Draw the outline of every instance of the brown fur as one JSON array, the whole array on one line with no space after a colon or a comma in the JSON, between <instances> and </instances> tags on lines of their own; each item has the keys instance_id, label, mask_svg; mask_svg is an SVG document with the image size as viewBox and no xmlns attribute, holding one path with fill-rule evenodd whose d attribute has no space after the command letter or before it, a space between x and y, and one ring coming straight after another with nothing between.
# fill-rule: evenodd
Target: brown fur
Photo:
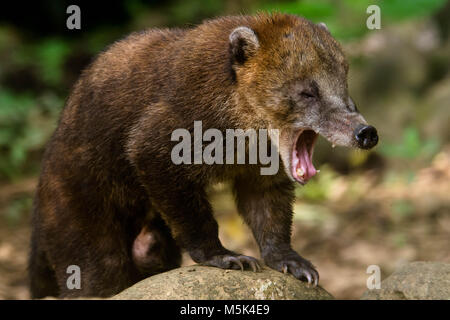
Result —
<instances>
[{"instance_id":1,"label":"brown fur","mask_svg":"<svg viewBox=\"0 0 450 320\"><path fill-rule=\"evenodd\" d=\"M282 130L282 141L288 141L294 126L316 125L314 115L305 110L295 92L311 85L331 89L344 100L348 99L346 83L347 64L339 46L325 29L296 16L262 14L257 16L226 17L208 21L191 30L150 30L133 34L109 47L85 70L76 84L66 104L57 129L46 150L35 202L30 270L32 296L36 298L52 294L65 297L84 296L109 296L121 291L144 277L176 267L180 262L180 247L186 250L196 262L227 268L239 268L239 262L252 265L253 259L229 251L222 246L218 238L218 228L204 189L215 181L232 181L239 210L252 230L266 264L278 270L289 271L299 278L319 276L311 264L292 250L290 240L292 217L293 183L284 169L274 176L260 176L258 165L174 165L169 156L175 143L170 141L172 130L183 127L191 131L195 120L203 120L203 129L216 128L223 131L228 128L278 128ZM324 121L317 129L330 136L353 130L359 116L336 108L320 108L321 119L339 119L338 112L349 116L337 128L335 120ZM237 47L230 47L230 34L236 27L245 26L254 31L259 41L258 49L239 37ZM66 268L73 263L81 268L81 290L69 290L66 286Z\"/></svg>"}]
</instances>

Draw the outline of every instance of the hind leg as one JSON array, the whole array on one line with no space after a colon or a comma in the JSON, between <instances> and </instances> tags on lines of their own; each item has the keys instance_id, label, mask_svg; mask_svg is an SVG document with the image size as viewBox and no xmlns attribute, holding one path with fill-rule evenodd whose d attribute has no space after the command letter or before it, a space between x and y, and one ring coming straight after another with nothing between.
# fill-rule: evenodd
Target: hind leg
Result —
<instances>
[{"instance_id":1,"label":"hind leg","mask_svg":"<svg viewBox=\"0 0 450 320\"><path fill-rule=\"evenodd\" d=\"M173 238L169 229L160 216L157 216L146 220L140 232L133 243L132 252L133 261L144 278L158 273L164 272L179 267L181 263L181 251Z\"/></svg>"},{"instance_id":2,"label":"hind leg","mask_svg":"<svg viewBox=\"0 0 450 320\"><path fill-rule=\"evenodd\" d=\"M38 231L33 229L31 241L31 250L29 258L29 264L28 268L29 274L30 291L32 299L40 299L49 296L58 296L59 292L58 286L54 271L50 266L45 253L40 248L39 240L37 235Z\"/></svg>"},{"instance_id":3,"label":"hind leg","mask_svg":"<svg viewBox=\"0 0 450 320\"><path fill-rule=\"evenodd\" d=\"M86 297L90 296L105 297L113 295L130 286L140 279L140 275L132 260L131 249L133 234L130 234L130 225L133 224L129 220L103 208L89 208L82 202L77 202L78 206L61 205L67 202L51 202L40 201L39 206L40 215L36 215L32 226L39 231L38 242L34 241L30 265L31 287L34 298L49 294L61 297ZM71 270L71 266L79 267L80 288L70 286L71 280L76 274ZM54 290L55 278L58 290Z\"/></svg>"},{"instance_id":4,"label":"hind leg","mask_svg":"<svg viewBox=\"0 0 450 320\"><path fill-rule=\"evenodd\" d=\"M110 239L101 239L90 237L90 241L74 244L66 244L66 248L60 247L50 249L50 260L55 269L55 273L58 284L60 297L87 297L91 296L102 297L112 296L129 287L139 280L139 273L133 264L124 245L121 240L116 240L112 237L118 236L116 232ZM70 266L75 266L79 268L80 284L80 288L74 288L69 285L71 276L75 274L70 271Z\"/></svg>"},{"instance_id":5,"label":"hind leg","mask_svg":"<svg viewBox=\"0 0 450 320\"><path fill-rule=\"evenodd\" d=\"M73 227L61 234L57 235L58 242L52 244L49 248L49 259L54 268L59 287L60 297L86 297L90 296L103 297L107 297L116 294L132 285L140 279L139 271L137 270L132 261L124 230L116 226L111 226L110 231L102 230L100 226L82 230L73 230ZM72 265L79 267L81 284L80 288L72 288L67 284L71 275L68 268Z\"/></svg>"}]
</instances>

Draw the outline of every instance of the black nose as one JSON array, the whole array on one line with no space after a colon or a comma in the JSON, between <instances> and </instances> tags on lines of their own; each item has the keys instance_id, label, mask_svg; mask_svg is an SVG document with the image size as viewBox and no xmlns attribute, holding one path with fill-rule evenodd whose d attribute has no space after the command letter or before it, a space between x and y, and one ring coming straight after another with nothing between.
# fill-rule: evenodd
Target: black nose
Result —
<instances>
[{"instance_id":1,"label":"black nose","mask_svg":"<svg viewBox=\"0 0 450 320\"><path fill-rule=\"evenodd\" d=\"M373 126L368 126L364 125L359 127L355 130L355 137L358 143L358 146L363 149L369 149L373 147L377 144L378 140L378 136L377 131Z\"/></svg>"}]
</instances>

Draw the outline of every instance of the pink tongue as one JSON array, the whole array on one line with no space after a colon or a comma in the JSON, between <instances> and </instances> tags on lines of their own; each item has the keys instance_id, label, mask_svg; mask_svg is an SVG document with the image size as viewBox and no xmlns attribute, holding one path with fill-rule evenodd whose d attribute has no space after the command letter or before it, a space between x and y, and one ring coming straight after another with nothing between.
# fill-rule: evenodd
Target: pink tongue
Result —
<instances>
[{"instance_id":1,"label":"pink tongue","mask_svg":"<svg viewBox=\"0 0 450 320\"><path fill-rule=\"evenodd\" d=\"M301 144L297 149L299 161L298 167L302 169L304 173L303 177L302 177L305 181L308 180L316 174L317 172L312 162L307 150L307 146L303 143L301 143Z\"/></svg>"}]
</instances>

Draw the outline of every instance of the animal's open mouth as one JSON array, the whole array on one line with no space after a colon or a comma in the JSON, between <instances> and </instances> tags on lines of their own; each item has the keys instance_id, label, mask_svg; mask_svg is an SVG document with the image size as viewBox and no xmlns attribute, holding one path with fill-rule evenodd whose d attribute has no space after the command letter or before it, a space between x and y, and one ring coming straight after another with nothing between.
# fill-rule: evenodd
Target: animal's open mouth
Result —
<instances>
[{"instance_id":1,"label":"animal's open mouth","mask_svg":"<svg viewBox=\"0 0 450 320\"><path fill-rule=\"evenodd\" d=\"M312 130L306 129L308 130L301 130L298 134L295 143L293 147L291 163L292 171L292 175L296 181L302 184L306 184L307 181L314 176L317 172L312 162L312 158L314 149L314 146L318 136L318 134Z\"/></svg>"}]
</instances>

